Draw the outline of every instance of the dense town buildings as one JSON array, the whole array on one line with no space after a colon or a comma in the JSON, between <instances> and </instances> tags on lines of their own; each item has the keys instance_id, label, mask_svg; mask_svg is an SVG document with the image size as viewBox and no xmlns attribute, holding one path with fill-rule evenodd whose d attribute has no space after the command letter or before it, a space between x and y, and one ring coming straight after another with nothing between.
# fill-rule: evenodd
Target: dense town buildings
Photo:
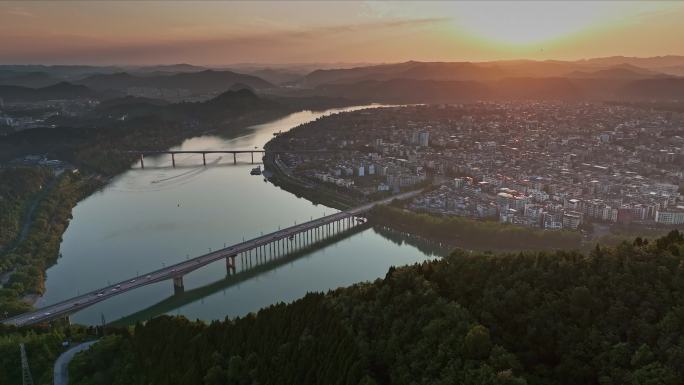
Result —
<instances>
[{"instance_id":1,"label":"dense town buildings","mask_svg":"<svg viewBox=\"0 0 684 385\"><path fill-rule=\"evenodd\" d=\"M371 109L332 116L297 128L278 137L272 144L273 148L331 150L324 153L295 153L281 156L280 162L295 175L315 183L330 183L340 189L364 195L401 191L430 183L432 187L408 204L410 209L438 214L496 219L502 222L548 229L576 229L587 223L658 223L670 225L684 224L684 204L681 193L684 182L684 114L608 104L572 103L521 103L484 103L467 105L413 106Z\"/></svg>"},{"instance_id":2,"label":"dense town buildings","mask_svg":"<svg viewBox=\"0 0 684 385\"><path fill-rule=\"evenodd\" d=\"M8 135L18 131L42 127L55 127L60 118L80 116L92 109L92 107L97 105L96 100L52 100L36 102L23 102L5 103L0 97L0 136Z\"/></svg>"}]
</instances>

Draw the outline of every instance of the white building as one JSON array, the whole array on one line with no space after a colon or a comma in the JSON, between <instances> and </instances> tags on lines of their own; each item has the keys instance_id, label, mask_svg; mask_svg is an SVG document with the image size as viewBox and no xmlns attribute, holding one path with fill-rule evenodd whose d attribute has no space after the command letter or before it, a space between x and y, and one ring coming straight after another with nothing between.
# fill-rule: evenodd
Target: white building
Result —
<instances>
[{"instance_id":1,"label":"white building","mask_svg":"<svg viewBox=\"0 0 684 385\"><path fill-rule=\"evenodd\" d=\"M429 143L429 132L425 131L423 131L419 133L418 142L419 146L424 147L428 147Z\"/></svg>"},{"instance_id":2,"label":"white building","mask_svg":"<svg viewBox=\"0 0 684 385\"><path fill-rule=\"evenodd\" d=\"M669 225L673 225L684 224L684 206L677 206L679 207L660 210L656 211L655 220L658 223Z\"/></svg>"}]
</instances>

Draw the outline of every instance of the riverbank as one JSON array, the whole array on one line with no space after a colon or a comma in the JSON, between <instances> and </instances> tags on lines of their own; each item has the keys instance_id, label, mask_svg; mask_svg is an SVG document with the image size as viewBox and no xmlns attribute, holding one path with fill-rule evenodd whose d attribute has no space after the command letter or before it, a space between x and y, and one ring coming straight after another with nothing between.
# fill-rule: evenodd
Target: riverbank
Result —
<instances>
[{"instance_id":1,"label":"riverbank","mask_svg":"<svg viewBox=\"0 0 684 385\"><path fill-rule=\"evenodd\" d=\"M423 237L426 241L440 243L452 248L461 248L477 250L506 251L523 249L528 250L550 250L567 248L578 249L582 246L580 233L565 231L546 231L496 223L479 221L467 218L458 217L448 218L425 214L421 214L393 207L378 207L368 213L368 217L373 225L389 228L400 233L408 233ZM363 204L365 201L351 197L340 192L296 178L275 160L275 154L267 152L264 158L265 169L272 173L269 181L287 191L316 203L323 204L337 209L343 210Z\"/></svg>"},{"instance_id":2,"label":"riverbank","mask_svg":"<svg viewBox=\"0 0 684 385\"><path fill-rule=\"evenodd\" d=\"M308 200L315 204L320 204L340 210L344 210L367 203L367 201L360 200L319 185L315 186L291 175L286 168L286 167L278 162L275 155L267 151L263 159L264 169L270 173L268 181L288 192Z\"/></svg>"},{"instance_id":3,"label":"riverbank","mask_svg":"<svg viewBox=\"0 0 684 385\"><path fill-rule=\"evenodd\" d=\"M101 187L100 183L94 178L77 174L64 173L54 178L49 189L45 189L44 193L37 202L33 203L35 207L30 218L30 223L21 224L29 229L24 236L10 249L0 255L5 271L11 273L5 278L5 282L0 291L0 313L3 317L21 313L30 309L45 289L45 271L57 261L62 236L69 223L73 207L80 201Z\"/></svg>"}]
</instances>

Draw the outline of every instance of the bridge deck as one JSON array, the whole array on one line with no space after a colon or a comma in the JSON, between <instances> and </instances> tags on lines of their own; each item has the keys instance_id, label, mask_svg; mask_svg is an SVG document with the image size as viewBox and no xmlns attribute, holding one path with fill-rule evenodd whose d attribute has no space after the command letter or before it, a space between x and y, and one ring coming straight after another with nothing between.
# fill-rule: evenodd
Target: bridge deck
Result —
<instances>
[{"instance_id":1,"label":"bridge deck","mask_svg":"<svg viewBox=\"0 0 684 385\"><path fill-rule=\"evenodd\" d=\"M267 151L263 149L245 149L243 150L133 150L121 151L125 153L147 155L170 154L205 154L228 153L232 154L253 153L266 153ZM268 150L269 153L274 153L278 154L287 153L319 153L342 152L348 152L351 150L339 149L322 149L308 150L304 149L302 150Z\"/></svg>"},{"instance_id":2,"label":"bridge deck","mask_svg":"<svg viewBox=\"0 0 684 385\"><path fill-rule=\"evenodd\" d=\"M258 237L221 249L157 270L121 281L105 287L26 313L3 320L4 324L23 326L47 321L68 315L112 297L147 285L183 276L199 268L230 256L249 251L282 239L301 233L347 218L365 213L376 205L388 203L395 199L405 199L416 195L421 191L412 191L345 211L340 212L299 224Z\"/></svg>"}]
</instances>

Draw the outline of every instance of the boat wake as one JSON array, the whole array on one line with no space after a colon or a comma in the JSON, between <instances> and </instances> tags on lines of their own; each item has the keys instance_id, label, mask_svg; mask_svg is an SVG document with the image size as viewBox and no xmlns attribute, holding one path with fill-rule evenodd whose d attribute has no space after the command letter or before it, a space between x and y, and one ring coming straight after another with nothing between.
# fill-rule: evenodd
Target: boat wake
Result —
<instances>
[{"instance_id":1,"label":"boat wake","mask_svg":"<svg viewBox=\"0 0 684 385\"><path fill-rule=\"evenodd\" d=\"M151 180L148 185L140 186L127 185L126 188L115 188L112 190L123 192L153 192L166 190L192 182L195 178L208 170L206 166L201 165L172 176ZM223 157L219 157L211 162L207 162L207 166L216 165L221 161ZM158 176L162 176L169 175L164 173ZM150 185L155 186L152 189Z\"/></svg>"}]
</instances>

